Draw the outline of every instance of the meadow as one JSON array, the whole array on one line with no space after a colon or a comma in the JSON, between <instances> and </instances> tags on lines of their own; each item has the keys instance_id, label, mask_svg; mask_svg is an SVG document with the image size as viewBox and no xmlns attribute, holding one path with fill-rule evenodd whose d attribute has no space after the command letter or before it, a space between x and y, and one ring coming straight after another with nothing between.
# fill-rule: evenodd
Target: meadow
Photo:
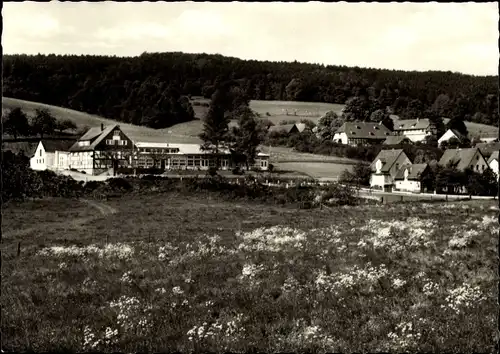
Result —
<instances>
[{"instance_id":1,"label":"meadow","mask_svg":"<svg viewBox=\"0 0 500 354\"><path fill-rule=\"evenodd\" d=\"M497 208L492 201L392 204L380 208L367 206L336 207L310 211L257 203L228 202L206 196L184 196L173 192L153 195L128 196L103 202L58 198L9 203L3 209L2 266L2 351L52 351L56 350L120 352L157 351L207 351L320 352L493 352L497 337Z\"/></svg>"}]
</instances>

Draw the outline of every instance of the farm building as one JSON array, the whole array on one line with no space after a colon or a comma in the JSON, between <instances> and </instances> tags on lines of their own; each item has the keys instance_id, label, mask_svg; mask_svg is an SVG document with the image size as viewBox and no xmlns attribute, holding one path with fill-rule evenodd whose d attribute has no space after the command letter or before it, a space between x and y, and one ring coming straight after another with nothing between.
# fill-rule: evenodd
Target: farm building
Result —
<instances>
[{"instance_id":1,"label":"farm building","mask_svg":"<svg viewBox=\"0 0 500 354\"><path fill-rule=\"evenodd\" d=\"M372 173L370 179L370 187L380 189L387 191L391 191L394 186L394 179L402 166L413 164L402 149L392 149L390 150L382 150L377 156L370 166L372 170Z\"/></svg>"},{"instance_id":2,"label":"farm building","mask_svg":"<svg viewBox=\"0 0 500 354\"><path fill-rule=\"evenodd\" d=\"M118 168L128 167L132 167L132 157L134 150L133 142L124 134L118 125L111 125L105 128L102 123L100 127L94 127L90 129L74 144L69 149L69 168L82 172L93 175L101 174L108 171L114 171Z\"/></svg>"},{"instance_id":3,"label":"farm building","mask_svg":"<svg viewBox=\"0 0 500 354\"><path fill-rule=\"evenodd\" d=\"M493 153L488 160L488 164L490 168L495 174L497 177L498 180L499 176L499 152L498 150L494 152Z\"/></svg>"},{"instance_id":4,"label":"farm building","mask_svg":"<svg viewBox=\"0 0 500 354\"><path fill-rule=\"evenodd\" d=\"M30 159L30 168L34 170L51 170L68 169L68 154L67 150L75 143L75 140L40 140Z\"/></svg>"},{"instance_id":5,"label":"farm building","mask_svg":"<svg viewBox=\"0 0 500 354\"><path fill-rule=\"evenodd\" d=\"M394 130L395 135L403 135L408 137L411 141L415 142L419 141L423 141L427 136L432 135L433 131L433 127L429 119L420 119L416 119L404 120L394 120Z\"/></svg>"},{"instance_id":6,"label":"farm building","mask_svg":"<svg viewBox=\"0 0 500 354\"><path fill-rule=\"evenodd\" d=\"M334 142L355 146L359 144L373 144L382 143L391 133L389 129L384 125L380 123L364 122L345 122L335 133L333 139Z\"/></svg>"},{"instance_id":7,"label":"farm building","mask_svg":"<svg viewBox=\"0 0 500 354\"><path fill-rule=\"evenodd\" d=\"M463 171L468 167L477 172L481 172L488 168L488 164L481 152L478 148L465 148L463 149L447 149L442 156L438 163L438 164L442 166L446 166L453 165L459 170Z\"/></svg>"},{"instance_id":8,"label":"farm building","mask_svg":"<svg viewBox=\"0 0 500 354\"><path fill-rule=\"evenodd\" d=\"M447 142L452 139L456 139L461 142L462 142L468 138L456 130L454 129L448 129L438 140L438 146L440 146L445 142Z\"/></svg>"},{"instance_id":9,"label":"farm building","mask_svg":"<svg viewBox=\"0 0 500 354\"><path fill-rule=\"evenodd\" d=\"M268 133L272 133L289 134L300 133L300 132L296 124L287 124L283 125L280 125L270 126L268 130Z\"/></svg>"},{"instance_id":10,"label":"farm building","mask_svg":"<svg viewBox=\"0 0 500 354\"><path fill-rule=\"evenodd\" d=\"M396 190L403 191L418 193L426 191L423 180L428 172L429 174L429 166L426 164L411 164L409 165L404 165L397 173L394 179L395 183L394 187Z\"/></svg>"},{"instance_id":11,"label":"farm building","mask_svg":"<svg viewBox=\"0 0 500 354\"><path fill-rule=\"evenodd\" d=\"M408 137L404 136L396 136L393 135L389 136L384 140L383 145L395 145L412 144L412 142Z\"/></svg>"},{"instance_id":12,"label":"farm building","mask_svg":"<svg viewBox=\"0 0 500 354\"><path fill-rule=\"evenodd\" d=\"M180 144L160 143L138 142L134 145L137 147L134 157L134 167L141 168L156 168L164 170L181 169L194 169L205 170L216 165L216 157L213 153L202 150L200 144ZM228 149L221 149L220 158L220 163L221 169L226 170L233 168L235 166L233 152ZM268 168L269 155L261 153L256 156L254 167L264 170Z\"/></svg>"}]
</instances>

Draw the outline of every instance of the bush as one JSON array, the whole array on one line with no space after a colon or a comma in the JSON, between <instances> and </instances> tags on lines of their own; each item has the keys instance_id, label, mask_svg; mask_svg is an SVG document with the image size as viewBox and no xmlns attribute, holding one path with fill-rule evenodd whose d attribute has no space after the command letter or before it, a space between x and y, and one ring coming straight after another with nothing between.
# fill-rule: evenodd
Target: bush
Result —
<instances>
[{"instance_id":1,"label":"bush","mask_svg":"<svg viewBox=\"0 0 500 354\"><path fill-rule=\"evenodd\" d=\"M243 175L244 173L244 171L239 168L241 167L237 167L233 169L232 172L233 175Z\"/></svg>"},{"instance_id":2,"label":"bush","mask_svg":"<svg viewBox=\"0 0 500 354\"><path fill-rule=\"evenodd\" d=\"M217 174L217 168L213 167L210 167L207 172L207 175L211 177L215 177Z\"/></svg>"},{"instance_id":3,"label":"bush","mask_svg":"<svg viewBox=\"0 0 500 354\"><path fill-rule=\"evenodd\" d=\"M120 178L112 178L108 180L108 186L113 190L124 191L128 191L134 188L132 186L126 179Z\"/></svg>"}]
</instances>

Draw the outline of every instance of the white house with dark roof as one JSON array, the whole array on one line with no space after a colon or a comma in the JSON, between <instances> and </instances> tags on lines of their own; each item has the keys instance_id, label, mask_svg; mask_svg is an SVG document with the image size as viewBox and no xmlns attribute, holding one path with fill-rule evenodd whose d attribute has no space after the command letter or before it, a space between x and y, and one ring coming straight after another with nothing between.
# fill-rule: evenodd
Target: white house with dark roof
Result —
<instances>
[{"instance_id":1,"label":"white house with dark roof","mask_svg":"<svg viewBox=\"0 0 500 354\"><path fill-rule=\"evenodd\" d=\"M382 189L390 192L394 186L394 179L402 166L412 164L411 161L402 149L381 150L370 166L372 170L372 173L370 179L370 187L373 188Z\"/></svg>"},{"instance_id":2,"label":"white house with dark roof","mask_svg":"<svg viewBox=\"0 0 500 354\"><path fill-rule=\"evenodd\" d=\"M30 159L30 168L34 170L51 170L68 169L68 154L67 150L75 143L75 140L41 140L38 144L33 154Z\"/></svg>"},{"instance_id":3,"label":"white house with dark roof","mask_svg":"<svg viewBox=\"0 0 500 354\"><path fill-rule=\"evenodd\" d=\"M493 152L488 160L488 164L490 168L495 174L497 177L498 180L499 178L499 152L498 150Z\"/></svg>"},{"instance_id":4,"label":"white house with dark roof","mask_svg":"<svg viewBox=\"0 0 500 354\"><path fill-rule=\"evenodd\" d=\"M423 179L429 171L429 167L428 164L411 164L402 166L396 175L394 179L395 183L394 188L397 190L417 193L424 192Z\"/></svg>"},{"instance_id":5,"label":"white house with dark roof","mask_svg":"<svg viewBox=\"0 0 500 354\"><path fill-rule=\"evenodd\" d=\"M368 122L346 122L334 133L333 142L355 146L359 144L373 144L382 143L387 137L391 135L391 131L384 125L380 123Z\"/></svg>"},{"instance_id":6,"label":"white house with dark roof","mask_svg":"<svg viewBox=\"0 0 500 354\"><path fill-rule=\"evenodd\" d=\"M489 167L487 162L481 152L478 148L465 148L463 149L447 149L442 156L438 163L440 166L446 167L451 164L458 170L463 171L468 168L481 173Z\"/></svg>"},{"instance_id":7,"label":"white house with dark roof","mask_svg":"<svg viewBox=\"0 0 500 354\"><path fill-rule=\"evenodd\" d=\"M448 129L438 140L438 146L441 146L443 143L448 141L452 139L456 139L461 142L465 140L467 138L455 129Z\"/></svg>"},{"instance_id":8,"label":"white house with dark roof","mask_svg":"<svg viewBox=\"0 0 500 354\"><path fill-rule=\"evenodd\" d=\"M416 119L404 120L394 120L394 126L393 130L396 135L403 135L407 137L414 142L421 141L425 140L426 137L432 135L433 127L429 119L420 119Z\"/></svg>"},{"instance_id":9,"label":"white house with dark roof","mask_svg":"<svg viewBox=\"0 0 500 354\"><path fill-rule=\"evenodd\" d=\"M111 125L105 128L103 124L99 127L94 127L90 129L74 144L69 149L69 168L92 175L97 175L109 171L116 171L117 168L126 167L132 167L132 157L134 153L134 145L131 139L126 136L117 124Z\"/></svg>"}]
</instances>

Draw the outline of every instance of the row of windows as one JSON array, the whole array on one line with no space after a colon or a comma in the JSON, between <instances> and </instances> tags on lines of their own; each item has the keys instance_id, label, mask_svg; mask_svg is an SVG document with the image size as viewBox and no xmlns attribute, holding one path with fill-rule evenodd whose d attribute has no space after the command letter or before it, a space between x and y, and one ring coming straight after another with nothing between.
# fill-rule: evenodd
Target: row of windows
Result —
<instances>
[{"instance_id":1,"label":"row of windows","mask_svg":"<svg viewBox=\"0 0 500 354\"><path fill-rule=\"evenodd\" d=\"M107 141L106 139L106 144L109 145L115 145L115 142L117 142L119 146L124 146L128 145L128 141L126 140L122 140L108 139Z\"/></svg>"},{"instance_id":2,"label":"row of windows","mask_svg":"<svg viewBox=\"0 0 500 354\"><path fill-rule=\"evenodd\" d=\"M169 154L178 153L180 149L176 148L165 148L161 149L157 148L141 148L140 147L139 152L150 153L165 153Z\"/></svg>"},{"instance_id":3,"label":"row of windows","mask_svg":"<svg viewBox=\"0 0 500 354\"><path fill-rule=\"evenodd\" d=\"M39 163L44 163L44 159L37 159L36 162Z\"/></svg>"}]
</instances>

